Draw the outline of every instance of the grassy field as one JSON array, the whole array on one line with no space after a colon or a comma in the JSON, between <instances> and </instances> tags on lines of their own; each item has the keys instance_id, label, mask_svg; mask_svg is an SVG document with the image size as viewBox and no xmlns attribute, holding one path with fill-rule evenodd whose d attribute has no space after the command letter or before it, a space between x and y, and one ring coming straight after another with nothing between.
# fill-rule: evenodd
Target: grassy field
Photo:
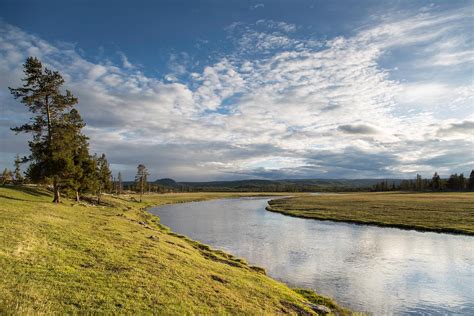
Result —
<instances>
[{"instance_id":1,"label":"grassy field","mask_svg":"<svg viewBox=\"0 0 474 316\"><path fill-rule=\"evenodd\" d=\"M66 200L60 205L51 204L52 197L49 192L34 188L0 188L0 314L78 313L175 314L314 314L310 302L330 306L335 313L348 313L335 305L331 300L300 290L294 290L266 276L263 269L251 266L243 260L173 233L159 223L159 218L143 210L145 206L237 196L242 194L222 193L202 193L153 195L145 195L143 203L136 202L135 196L104 197L105 206L98 206Z\"/></svg>"},{"instance_id":2,"label":"grassy field","mask_svg":"<svg viewBox=\"0 0 474 316\"><path fill-rule=\"evenodd\" d=\"M474 235L474 193L470 192L462 193L404 193L390 192L388 193L361 193L302 196L274 200L270 201L268 210L293 216L323 220L328 220L387 226L428 231L459 233Z\"/></svg>"}]
</instances>

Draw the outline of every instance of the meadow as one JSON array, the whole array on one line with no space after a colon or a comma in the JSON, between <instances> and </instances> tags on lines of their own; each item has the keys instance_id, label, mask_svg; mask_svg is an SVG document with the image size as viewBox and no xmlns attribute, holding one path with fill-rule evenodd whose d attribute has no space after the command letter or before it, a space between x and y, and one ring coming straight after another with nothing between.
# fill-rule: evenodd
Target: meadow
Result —
<instances>
[{"instance_id":1,"label":"meadow","mask_svg":"<svg viewBox=\"0 0 474 316\"><path fill-rule=\"evenodd\" d=\"M315 314L312 304L327 305L337 314L346 314L350 312L337 306L333 301L306 290L293 289L268 277L263 268L251 266L246 261L174 233L159 223L159 218L143 210L148 206L257 194L214 193L146 194L142 203L136 195L104 196L103 205L99 206L84 202L78 203L66 199L60 204L51 203L52 197L49 191L34 187L2 187L0 194L0 314L82 313L169 314L289 314L310 315Z\"/></svg>"},{"instance_id":2,"label":"meadow","mask_svg":"<svg viewBox=\"0 0 474 316\"><path fill-rule=\"evenodd\" d=\"M273 200L269 202L268 210L292 216L321 220L326 220L394 227L427 231L456 233L474 235L474 192L411 193L393 192L385 192L383 193L356 193L334 194L308 195Z\"/></svg>"}]
</instances>

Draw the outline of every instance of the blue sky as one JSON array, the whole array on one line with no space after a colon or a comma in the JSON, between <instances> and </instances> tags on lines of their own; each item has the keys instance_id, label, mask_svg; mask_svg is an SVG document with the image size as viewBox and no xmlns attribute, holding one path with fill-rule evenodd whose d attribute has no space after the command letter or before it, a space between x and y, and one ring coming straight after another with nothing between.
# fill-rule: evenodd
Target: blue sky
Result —
<instances>
[{"instance_id":1,"label":"blue sky","mask_svg":"<svg viewBox=\"0 0 474 316\"><path fill-rule=\"evenodd\" d=\"M473 1L198 1L68 1L20 1L0 0L0 38L1 166L10 166L15 153L27 154L26 137L13 134L7 129L29 118L24 108L10 97L6 86L18 86L21 78L21 62L29 55L36 55L49 67L59 70L66 78L68 87L80 98L79 109L88 125L84 131L91 137L91 149L96 152L106 152L115 172L121 171L130 179L138 163L145 163L155 177L170 177L180 180L199 180L253 178L316 178L411 177L418 172L429 177L434 170L446 175L451 172L469 172L474 166L472 145L474 124L473 51Z\"/></svg>"},{"instance_id":2,"label":"blue sky","mask_svg":"<svg viewBox=\"0 0 474 316\"><path fill-rule=\"evenodd\" d=\"M383 13L386 8L375 1L365 4L359 1L352 1L345 5L340 2L324 1L272 1L266 2L242 1L70 1L67 6L61 1L16 1L2 1L2 18L7 22L19 27L26 32L38 34L42 39L52 42L62 41L75 44L88 58L95 59L100 62L104 57L119 62L119 56L114 56L118 51L122 51L133 61L141 64L148 75L158 75L165 71L170 54L184 52L197 55L195 59L204 62L217 56L208 57L210 52L220 55L231 53L233 48L228 44L226 27L235 22L253 23L261 19L270 19L299 25L298 36L328 38L352 33L354 28L362 26L367 23L367 15Z\"/></svg>"}]
</instances>

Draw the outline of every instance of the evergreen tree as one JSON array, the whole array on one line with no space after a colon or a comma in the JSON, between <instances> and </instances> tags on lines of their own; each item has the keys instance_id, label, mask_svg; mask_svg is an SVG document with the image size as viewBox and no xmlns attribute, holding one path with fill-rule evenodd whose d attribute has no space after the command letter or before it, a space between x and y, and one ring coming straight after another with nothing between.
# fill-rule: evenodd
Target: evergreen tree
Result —
<instances>
[{"instance_id":1,"label":"evergreen tree","mask_svg":"<svg viewBox=\"0 0 474 316\"><path fill-rule=\"evenodd\" d=\"M105 154L103 154L98 158L97 159L97 169L98 187L97 194L98 200L99 205L100 203L100 199L102 192L106 192L110 191L112 187L111 176L112 174Z\"/></svg>"},{"instance_id":2,"label":"evergreen tree","mask_svg":"<svg viewBox=\"0 0 474 316\"><path fill-rule=\"evenodd\" d=\"M2 173L0 180L0 183L3 185L8 184L13 182L13 172L10 170L6 168L5 168Z\"/></svg>"},{"instance_id":3,"label":"evergreen tree","mask_svg":"<svg viewBox=\"0 0 474 316\"><path fill-rule=\"evenodd\" d=\"M454 191L458 189L459 183L459 177L456 172L455 174L450 175L450 176L446 183L446 187L450 190Z\"/></svg>"},{"instance_id":4,"label":"evergreen tree","mask_svg":"<svg viewBox=\"0 0 474 316\"><path fill-rule=\"evenodd\" d=\"M67 179L64 184L75 192L76 201L80 202L80 195L86 192L91 192L97 190L97 176L94 159L89 155L89 149L88 138L80 132L85 125L77 109L72 109L70 112L63 115L63 120L62 125L64 126L61 138L64 143L67 143L71 151L72 159Z\"/></svg>"},{"instance_id":5,"label":"evergreen tree","mask_svg":"<svg viewBox=\"0 0 474 316\"><path fill-rule=\"evenodd\" d=\"M123 182L121 172L119 172L118 175L118 186L117 193L118 195L122 194L123 190Z\"/></svg>"},{"instance_id":6,"label":"evergreen tree","mask_svg":"<svg viewBox=\"0 0 474 316\"><path fill-rule=\"evenodd\" d=\"M467 189L472 191L473 189L474 191L474 170L472 170L469 177L467 181Z\"/></svg>"},{"instance_id":7,"label":"evergreen tree","mask_svg":"<svg viewBox=\"0 0 474 316\"><path fill-rule=\"evenodd\" d=\"M79 156L77 159L78 166L80 166L76 175L75 189L76 193L76 201L80 202L79 201L81 195L87 192L97 192L99 189L99 182L97 170L97 164L96 160L92 157L84 154L83 156Z\"/></svg>"},{"instance_id":8,"label":"evergreen tree","mask_svg":"<svg viewBox=\"0 0 474 316\"><path fill-rule=\"evenodd\" d=\"M24 65L24 84L17 89L9 88L13 96L26 106L33 115L29 123L11 129L17 133L23 132L32 134L32 139L29 143L31 153L27 160L31 162L27 172L30 179L36 182L52 183L54 194L53 202L60 203L60 190L68 186L74 172L73 149L67 141L71 138L68 134L70 127L66 122L70 110L78 101L68 89L62 94L60 90L65 81L58 72L44 68L38 58L28 57Z\"/></svg>"},{"instance_id":9,"label":"evergreen tree","mask_svg":"<svg viewBox=\"0 0 474 316\"><path fill-rule=\"evenodd\" d=\"M142 202L142 196L146 188L147 184L147 178L149 174L147 169L143 164L139 164L137 167L137 173L135 179L136 185L137 183L137 188L140 193L140 202Z\"/></svg>"},{"instance_id":10,"label":"evergreen tree","mask_svg":"<svg viewBox=\"0 0 474 316\"><path fill-rule=\"evenodd\" d=\"M439 191L441 188L441 179L437 172L435 172L432 178L432 184L431 182L432 190L435 191Z\"/></svg>"},{"instance_id":11,"label":"evergreen tree","mask_svg":"<svg viewBox=\"0 0 474 316\"><path fill-rule=\"evenodd\" d=\"M465 189L466 181L465 177L464 176L462 172L458 177L458 179L457 190L462 191Z\"/></svg>"},{"instance_id":12,"label":"evergreen tree","mask_svg":"<svg viewBox=\"0 0 474 316\"><path fill-rule=\"evenodd\" d=\"M422 190L422 186L423 184L421 175L417 174L416 177L416 191L420 191Z\"/></svg>"},{"instance_id":13,"label":"evergreen tree","mask_svg":"<svg viewBox=\"0 0 474 316\"><path fill-rule=\"evenodd\" d=\"M24 182L24 178L21 173L21 169L20 165L22 161L19 156L18 153L15 157L14 164L15 167L14 172L14 182L18 184L20 184Z\"/></svg>"}]
</instances>

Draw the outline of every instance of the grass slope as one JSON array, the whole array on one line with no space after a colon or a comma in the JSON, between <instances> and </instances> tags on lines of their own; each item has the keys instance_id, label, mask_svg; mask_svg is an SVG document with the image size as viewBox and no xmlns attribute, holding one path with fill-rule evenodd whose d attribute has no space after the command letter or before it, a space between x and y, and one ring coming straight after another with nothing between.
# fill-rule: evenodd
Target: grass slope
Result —
<instances>
[{"instance_id":1,"label":"grass slope","mask_svg":"<svg viewBox=\"0 0 474 316\"><path fill-rule=\"evenodd\" d=\"M273 200L269 202L268 210L282 213L287 215L322 220L330 220L387 226L427 231L446 232L474 235L474 193L470 192L462 193L396 193L390 192L388 193L369 193L337 194L302 196Z\"/></svg>"},{"instance_id":2,"label":"grass slope","mask_svg":"<svg viewBox=\"0 0 474 316\"><path fill-rule=\"evenodd\" d=\"M146 196L144 203L133 202L134 197L104 197L106 206L94 206L65 200L63 204L52 205L50 193L32 187L0 188L0 314L76 313L219 314L313 314L308 304L315 301L266 276L263 269L250 266L243 260L173 233L158 223L160 219L143 210L145 206L236 196L239 194L190 193ZM333 311L345 313L346 311L332 306Z\"/></svg>"}]
</instances>

